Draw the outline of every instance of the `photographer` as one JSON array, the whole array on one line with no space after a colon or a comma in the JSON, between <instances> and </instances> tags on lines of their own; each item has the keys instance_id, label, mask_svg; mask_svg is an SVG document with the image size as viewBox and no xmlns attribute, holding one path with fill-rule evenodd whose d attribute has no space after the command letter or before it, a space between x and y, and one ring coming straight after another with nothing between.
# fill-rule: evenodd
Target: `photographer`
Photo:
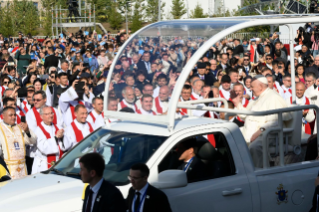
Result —
<instances>
[{"instance_id":1,"label":"photographer","mask_svg":"<svg viewBox=\"0 0 319 212\"><path fill-rule=\"evenodd\" d=\"M309 49L310 44L310 40L308 35L305 31L304 28L300 27L299 28L297 31L297 34L295 40L295 41L297 44L298 45L306 45Z\"/></svg>"},{"instance_id":2,"label":"photographer","mask_svg":"<svg viewBox=\"0 0 319 212\"><path fill-rule=\"evenodd\" d=\"M319 35L319 30L316 26L314 31L312 31L311 40L312 44L313 42L312 46L313 54L314 57L319 54L318 53Z\"/></svg>"}]
</instances>

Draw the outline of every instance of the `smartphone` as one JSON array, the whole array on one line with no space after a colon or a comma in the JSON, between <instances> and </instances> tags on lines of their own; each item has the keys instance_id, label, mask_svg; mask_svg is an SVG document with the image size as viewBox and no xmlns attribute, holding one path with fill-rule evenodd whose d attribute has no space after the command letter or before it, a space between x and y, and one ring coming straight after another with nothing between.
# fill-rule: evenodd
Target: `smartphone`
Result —
<instances>
[{"instance_id":1,"label":"smartphone","mask_svg":"<svg viewBox=\"0 0 319 212\"><path fill-rule=\"evenodd\" d=\"M77 82L79 83L75 85L75 88L76 92L83 92L84 90L84 88L83 88L85 84L85 82Z\"/></svg>"},{"instance_id":2,"label":"smartphone","mask_svg":"<svg viewBox=\"0 0 319 212\"><path fill-rule=\"evenodd\" d=\"M278 32L275 34L280 35L281 35L281 32Z\"/></svg>"},{"instance_id":3,"label":"smartphone","mask_svg":"<svg viewBox=\"0 0 319 212\"><path fill-rule=\"evenodd\" d=\"M26 117L25 116L21 116L21 122L26 123Z\"/></svg>"},{"instance_id":4,"label":"smartphone","mask_svg":"<svg viewBox=\"0 0 319 212\"><path fill-rule=\"evenodd\" d=\"M16 64L13 62L8 62L8 66L14 66Z\"/></svg>"},{"instance_id":5,"label":"smartphone","mask_svg":"<svg viewBox=\"0 0 319 212\"><path fill-rule=\"evenodd\" d=\"M242 75L243 70L240 68L239 71L239 75Z\"/></svg>"},{"instance_id":6,"label":"smartphone","mask_svg":"<svg viewBox=\"0 0 319 212\"><path fill-rule=\"evenodd\" d=\"M282 69L283 67L282 66L278 66L278 69Z\"/></svg>"}]
</instances>

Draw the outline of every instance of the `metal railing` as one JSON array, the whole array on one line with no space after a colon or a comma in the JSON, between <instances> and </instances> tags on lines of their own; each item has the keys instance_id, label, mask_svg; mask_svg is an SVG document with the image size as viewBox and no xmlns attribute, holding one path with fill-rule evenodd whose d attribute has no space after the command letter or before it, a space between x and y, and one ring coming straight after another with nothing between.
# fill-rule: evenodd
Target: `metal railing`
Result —
<instances>
[{"instance_id":1,"label":"metal railing","mask_svg":"<svg viewBox=\"0 0 319 212\"><path fill-rule=\"evenodd\" d=\"M207 106L196 105L192 105L191 106L192 102L197 104L202 103L207 103L207 101L199 100L191 101L187 104L179 102L177 105L178 108L183 108L195 110L213 111L218 112L222 112L226 113L225 115L225 119L228 120L229 115L235 114L237 115L242 114L240 115L262 116L274 114L278 114L278 127L271 128L272 133L278 131L279 141L279 150L280 166L285 166L284 161L284 143L283 128L284 130L283 123L283 119L282 115L284 113L303 110L308 109L314 109L318 115L319 110L318 106L314 105L294 106L285 108L263 111L258 112L244 111L236 110L232 109L218 108ZM264 169L268 167L267 159L268 155L266 151L268 150L267 146L268 144L266 139L262 140L263 152L263 167ZM319 148L319 136L317 136L317 145ZM316 115L316 123L318 123L319 118ZM317 124L317 132L319 132L319 125ZM301 129L295 129L300 131Z\"/></svg>"}]
</instances>

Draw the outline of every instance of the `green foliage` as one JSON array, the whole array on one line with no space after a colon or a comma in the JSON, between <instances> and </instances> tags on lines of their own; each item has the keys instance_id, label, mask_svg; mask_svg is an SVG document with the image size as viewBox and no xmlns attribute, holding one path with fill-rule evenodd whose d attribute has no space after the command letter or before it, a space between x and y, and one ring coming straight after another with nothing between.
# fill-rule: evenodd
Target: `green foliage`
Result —
<instances>
[{"instance_id":1,"label":"green foliage","mask_svg":"<svg viewBox=\"0 0 319 212\"><path fill-rule=\"evenodd\" d=\"M112 29L120 29L121 27L122 21L123 23L123 18L121 14L119 13L117 9L118 7L117 8L117 3L112 3L110 10L110 15L108 20Z\"/></svg>"},{"instance_id":2,"label":"green foliage","mask_svg":"<svg viewBox=\"0 0 319 212\"><path fill-rule=\"evenodd\" d=\"M40 16L38 11L36 7L34 6L32 1L26 0L12 0L7 7L3 7L0 12L1 16L0 24L1 32L8 35L16 35L18 31L22 31L23 33L28 34L34 35L38 34L38 30L37 30L40 25Z\"/></svg>"},{"instance_id":3,"label":"green foliage","mask_svg":"<svg viewBox=\"0 0 319 212\"><path fill-rule=\"evenodd\" d=\"M184 5L183 0L172 0L172 8L171 13L174 19L180 19L185 13L186 15L187 9L186 11L185 4Z\"/></svg>"},{"instance_id":4,"label":"green foliage","mask_svg":"<svg viewBox=\"0 0 319 212\"><path fill-rule=\"evenodd\" d=\"M146 15L146 16L150 21L151 22L157 22L158 20L158 14L159 0L147 0L146 11L145 9ZM161 2L161 7L160 5L161 15L161 21L162 19L162 15L164 12L165 3L162 0Z\"/></svg>"},{"instance_id":5,"label":"green foliage","mask_svg":"<svg viewBox=\"0 0 319 212\"><path fill-rule=\"evenodd\" d=\"M191 10L191 13L190 18L195 18L193 19L198 18L205 18L209 16L206 14L204 14L203 9L199 4L197 1L197 4L195 8L193 9L195 10Z\"/></svg>"},{"instance_id":6,"label":"green foliage","mask_svg":"<svg viewBox=\"0 0 319 212\"><path fill-rule=\"evenodd\" d=\"M42 16L42 26L44 35L48 36L52 36L52 16L51 11L42 11L41 18Z\"/></svg>"},{"instance_id":7,"label":"green foliage","mask_svg":"<svg viewBox=\"0 0 319 212\"><path fill-rule=\"evenodd\" d=\"M134 2L133 13L132 17L131 30L133 33L137 31L138 30L143 27L143 12L145 8L145 6L143 2L145 0L135 0Z\"/></svg>"}]
</instances>

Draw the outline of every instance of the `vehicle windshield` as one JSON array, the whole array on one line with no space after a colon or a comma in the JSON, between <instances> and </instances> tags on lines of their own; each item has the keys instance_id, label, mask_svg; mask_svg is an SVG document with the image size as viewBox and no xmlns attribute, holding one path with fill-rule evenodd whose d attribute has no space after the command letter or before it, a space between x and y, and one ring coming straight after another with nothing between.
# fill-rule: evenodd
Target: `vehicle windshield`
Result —
<instances>
[{"instance_id":1,"label":"vehicle windshield","mask_svg":"<svg viewBox=\"0 0 319 212\"><path fill-rule=\"evenodd\" d=\"M100 128L77 145L62 159L58 162L54 168L58 170L54 173L63 172L64 175L81 179L78 174L80 171L79 159L88 152L97 152L101 154L105 161L104 179L117 186L128 184L129 182L127 177L131 166L136 163L146 163L153 154L166 139L166 137L130 133L113 131L101 128Z\"/></svg>"}]
</instances>

